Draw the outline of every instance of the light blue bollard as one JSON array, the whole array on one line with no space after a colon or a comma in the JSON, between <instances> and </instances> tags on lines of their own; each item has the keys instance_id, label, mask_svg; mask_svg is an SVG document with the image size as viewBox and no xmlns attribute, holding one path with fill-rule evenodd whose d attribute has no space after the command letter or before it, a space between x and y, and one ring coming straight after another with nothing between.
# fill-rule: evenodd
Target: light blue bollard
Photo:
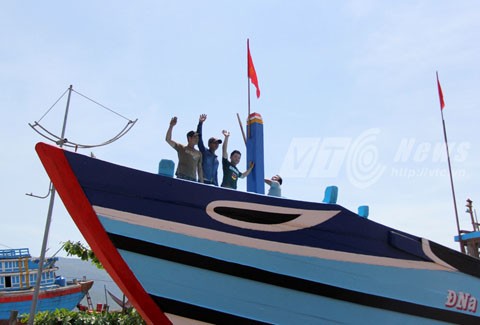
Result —
<instances>
[{"instance_id":1,"label":"light blue bollard","mask_svg":"<svg viewBox=\"0 0 480 325\"><path fill-rule=\"evenodd\" d=\"M338 195L338 187L336 186L328 186L325 190L325 196L323 200L323 203L332 204L336 204Z\"/></svg>"},{"instance_id":2,"label":"light blue bollard","mask_svg":"<svg viewBox=\"0 0 480 325\"><path fill-rule=\"evenodd\" d=\"M368 218L369 214L369 206L359 206L358 209L358 214L359 216L364 218Z\"/></svg>"},{"instance_id":3,"label":"light blue bollard","mask_svg":"<svg viewBox=\"0 0 480 325\"><path fill-rule=\"evenodd\" d=\"M164 159L160 160L157 174L169 177L173 177L174 174L175 164L172 160Z\"/></svg>"}]
</instances>

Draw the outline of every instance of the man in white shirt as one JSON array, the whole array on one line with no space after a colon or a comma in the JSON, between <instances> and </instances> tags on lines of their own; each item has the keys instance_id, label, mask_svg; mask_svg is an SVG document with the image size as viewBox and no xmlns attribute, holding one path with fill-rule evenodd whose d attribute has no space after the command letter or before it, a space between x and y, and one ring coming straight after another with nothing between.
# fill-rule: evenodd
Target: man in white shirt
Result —
<instances>
[{"instance_id":1,"label":"man in white shirt","mask_svg":"<svg viewBox=\"0 0 480 325\"><path fill-rule=\"evenodd\" d=\"M281 197L281 189L282 179L279 175L275 175L270 179L266 179L264 180L266 184L268 184L270 187L267 195Z\"/></svg>"}]
</instances>

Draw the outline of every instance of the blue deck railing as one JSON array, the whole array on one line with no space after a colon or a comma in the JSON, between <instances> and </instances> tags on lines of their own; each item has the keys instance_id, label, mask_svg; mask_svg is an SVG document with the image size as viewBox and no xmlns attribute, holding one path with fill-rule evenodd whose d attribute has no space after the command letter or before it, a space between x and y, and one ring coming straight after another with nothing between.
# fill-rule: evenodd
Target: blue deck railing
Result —
<instances>
[{"instance_id":1,"label":"blue deck railing","mask_svg":"<svg viewBox=\"0 0 480 325\"><path fill-rule=\"evenodd\" d=\"M20 248L18 249L6 249L0 250L0 259L16 258L29 257L30 257L29 249L27 248Z\"/></svg>"}]
</instances>

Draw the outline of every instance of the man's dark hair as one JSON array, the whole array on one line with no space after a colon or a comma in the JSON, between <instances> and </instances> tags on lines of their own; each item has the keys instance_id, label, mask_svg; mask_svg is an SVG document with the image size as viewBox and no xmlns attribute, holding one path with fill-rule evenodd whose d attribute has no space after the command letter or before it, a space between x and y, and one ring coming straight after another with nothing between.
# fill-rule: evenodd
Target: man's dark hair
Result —
<instances>
[{"instance_id":1,"label":"man's dark hair","mask_svg":"<svg viewBox=\"0 0 480 325\"><path fill-rule=\"evenodd\" d=\"M192 131L189 131L186 136L187 136L187 138L195 136L196 132L195 133L192 129Z\"/></svg>"},{"instance_id":2,"label":"man's dark hair","mask_svg":"<svg viewBox=\"0 0 480 325\"><path fill-rule=\"evenodd\" d=\"M279 175L275 175L278 177L278 181L281 186L283 181L282 179Z\"/></svg>"},{"instance_id":3,"label":"man's dark hair","mask_svg":"<svg viewBox=\"0 0 480 325\"><path fill-rule=\"evenodd\" d=\"M236 153L238 153L241 157L241 153L237 150L235 150L231 152L230 157L230 158Z\"/></svg>"}]
</instances>

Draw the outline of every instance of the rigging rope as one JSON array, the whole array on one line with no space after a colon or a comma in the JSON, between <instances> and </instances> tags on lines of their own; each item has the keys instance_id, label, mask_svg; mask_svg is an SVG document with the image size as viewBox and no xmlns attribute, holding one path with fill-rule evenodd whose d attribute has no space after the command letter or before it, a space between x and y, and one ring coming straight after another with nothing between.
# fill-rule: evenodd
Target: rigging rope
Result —
<instances>
[{"instance_id":1,"label":"rigging rope","mask_svg":"<svg viewBox=\"0 0 480 325\"><path fill-rule=\"evenodd\" d=\"M84 95L76 91L72 88L72 91L96 104L117 115L125 119L126 120L131 121L131 120L125 117L109 108Z\"/></svg>"},{"instance_id":2,"label":"rigging rope","mask_svg":"<svg viewBox=\"0 0 480 325\"><path fill-rule=\"evenodd\" d=\"M65 91L57 100L44 114L39 120L39 122L44 118L57 103L64 97L68 90L68 87Z\"/></svg>"}]
</instances>

